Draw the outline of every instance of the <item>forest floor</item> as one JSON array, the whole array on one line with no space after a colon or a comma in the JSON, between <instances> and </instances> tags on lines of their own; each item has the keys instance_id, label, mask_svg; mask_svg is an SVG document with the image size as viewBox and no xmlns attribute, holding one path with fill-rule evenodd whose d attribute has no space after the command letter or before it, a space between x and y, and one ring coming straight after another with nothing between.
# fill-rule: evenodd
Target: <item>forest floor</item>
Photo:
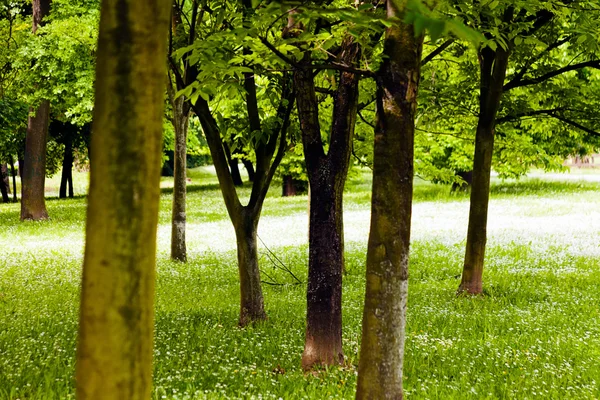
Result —
<instances>
[{"instance_id":1,"label":"forest floor","mask_svg":"<svg viewBox=\"0 0 600 400\"><path fill-rule=\"evenodd\" d=\"M600 171L574 170L568 175L534 173L532 178L503 182L493 179L484 280L485 296L474 298L456 296L462 265L469 205L467 193L449 194L449 187L416 180L415 185L404 385L407 399L600 399ZM299 367L304 337L305 285L296 285L281 263L305 282L307 259L307 197L280 198L280 186L275 185L265 204L259 228L262 278L277 285L263 285L268 321L245 329L237 328L239 294L234 235L212 170L206 167L190 170L188 202L188 264L169 261L171 182L163 178L158 242L154 392L155 399L219 399L223 398L288 399L352 399L354 395L364 292L365 258L370 209L370 183L368 171L352 172L345 196L346 273L344 277L343 338L346 365L304 375ZM78 173L75 178L77 199L68 200L47 199L50 221L20 223L18 204L0 205L0 399L53 399L74 398L74 366L80 278L84 240L86 174ZM48 181L49 196L56 196L57 177ZM248 186L241 190L242 197L250 195Z\"/></svg>"}]
</instances>

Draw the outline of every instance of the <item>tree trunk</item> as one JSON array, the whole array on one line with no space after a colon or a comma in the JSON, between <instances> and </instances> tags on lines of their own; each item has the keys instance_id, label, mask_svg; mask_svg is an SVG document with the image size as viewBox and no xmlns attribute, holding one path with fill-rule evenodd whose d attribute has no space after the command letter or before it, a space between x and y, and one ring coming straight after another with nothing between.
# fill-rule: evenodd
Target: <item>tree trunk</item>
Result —
<instances>
[{"instance_id":1,"label":"tree trunk","mask_svg":"<svg viewBox=\"0 0 600 400\"><path fill-rule=\"evenodd\" d=\"M151 395L154 321L154 303L156 237L160 191L160 165L162 149L162 125L166 68L165 60L171 1L167 0L103 0L98 43L91 172L81 297L80 321L76 365L76 398L81 399L149 399Z\"/></svg>"},{"instance_id":2,"label":"tree trunk","mask_svg":"<svg viewBox=\"0 0 600 400\"><path fill-rule=\"evenodd\" d=\"M482 280L486 242L486 235L491 169L493 152L496 115L500 104L509 56L509 52L504 50L500 47L495 51L486 47L480 51L480 112L476 134L475 149L467 239L464 265L461 282L458 292L465 292L471 294L482 294Z\"/></svg>"},{"instance_id":3,"label":"tree trunk","mask_svg":"<svg viewBox=\"0 0 600 400\"><path fill-rule=\"evenodd\" d=\"M18 201L17 196L16 175L16 172L13 160L11 155L10 160L11 172L13 184L13 202L17 202Z\"/></svg>"},{"instance_id":4,"label":"tree trunk","mask_svg":"<svg viewBox=\"0 0 600 400\"><path fill-rule=\"evenodd\" d=\"M224 142L223 145L227 159L228 164L229 166L232 179L235 186L243 186L243 181L239 169L237 158L233 158L229 146Z\"/></svg>"},{"instance_id":5,"label":"tree trunk","mask_svg":"<svg viewBox=\"0 0 600 400\"><path fill-rule=\"evenodd\" d=\"M65 148L63 160L61 179L60 187L59 192L59 199L67 198L67 186L69 186L69 197L72 198L73 197L72 176L73 156L72 139L69 135L65 144Z\"/></svg>"},{"instance_id":6,"label":"tree trunk","mask_svg":"<svg viewBox=\"0 0 600 400\"><path fill-rule=\"evenodd\" d=\"M322 144L313 74L308 52L302 62L302 67L296 70L294 75L299 116L306 163L310 185L309 252L306 341L302 359L302 367L307 370L318 364L327 365L343 363L341 314L342 286L342 274L344 263L342 196L348 170L358 102L358 76L350 72L341 72L338 87L334 97L334 105L329 150L326 155ZM342 44L340 56L348 65L352 65L358 58L361 49L348 35Z\"/></svg>"},{"instance_id":7,"label":"tree trunk","mask_svg":"<svg viewBox=\"0 0 600 400\"><path fill-rule=\"evenodd\" d=\"M46 154L46 147L49 119L49 109L50 105L48 100L43 100L36 110L29 110L35 113L33 116L29 116L26 138L25 156L22 180L21 220L44 220L48 218L48 215L45 204L45 176Z\"/></svg>"},{"instance_id":8,"label":"tree trunk","mask_svg":"<svg viewBox=\"0 0 600 400\"><path fill-rule=\"evenodd\" d=\"M330 365L343 363L342 334L342 273L344 266L344 252L342 198L343 185L333 185L328 179L320 185L316 183L311 184L309 227L309 266L307 296L307 320L305 346L302 358L302 367L307 370L317 364Z\"/></svg>"},{"instance_id":9,"label":"tree trunk","mask_svg":"<svg viewBox=\"0 0 600 400\"><path fill-rule=\"evenodd\" d=\"M25 167L21 175L22 179L21 220L43 220L48 218L48 215L45 204L45 180L46 148L49 120L49 111L50 105L48 100L42 100L36 111L30 108L30 113L34 114L29 116L26 136L25 155ZM43 19L49 14L50 8L51 0L33 0L33 17L32 32L35 34L39 26L43 25Z\"/></svg>"},{"instance_id":10,"label":"tree trunk","mask_svg":"<svg viewBox=\"0 0 600 400\"><path fill-rule=\"evenodd\" d=\"M186 172L187 164L186 160L187 146L187 135L189 115L189 109L185 102L185 98L182 96L174 100L173 115L173 122L175 126L174 176L173 202L172 211L171 259L183 262L187 259L185 234L186 230Z\"/></svg>"},{"instance_id":11,"label":"tree trunk","mask_svg":"<svg viewBox=\"0 0 600 400\"><path fill-rule=\"evenodd\" d=\"M248 174L248 178L249 182L253 182L255 177L255 171L253 165L253 163L245 156L243 156L241 160Z\"/></svg>"},{"instance_id":12,"label":"tree trunk","mask_svg":"<svg viewBox=\"0 0 600 400\"><path fill-rule=\"evenodd\" d=\"M4 203L9 203L10 201L9 193L10 191L10 185L8 175L7 165L5 164L1 164L0 167L0 173L1 177L0 186L0 190L2 197Z\"/></svg>"},{"instance_id":13,"label":"tree trunk","mask_svg":"<svg viewBox=\"0 0 600 400\"><path fill-rule=\"evenodd\" d=\"M240 314L239 325L244 326L251 322L267 319L264 309L264 305L258 261L257 232L258 222L259 218L248 210L244 209L240 214L239 220L234 223L236 235L238 262L238 266L240 281Z\"/></svg>"},{"instance_id":14,"label":"tree trunk","mask_svg":"<svg viewBox=\"0 0 600 400\"><path fill-rule=\"evenodd\" d=\"M387 29L384 45L385 60L378 74L377 123L375 130L371 222L367 253L366 289L356 399L403 399L402 381L408 286L408 271L413 187L414 121L416 111L423 37L415 37L413 26L401 23ZM387 2L388 17L398 16L400 12L392 1Z\"/></svg>"}]
</instances>

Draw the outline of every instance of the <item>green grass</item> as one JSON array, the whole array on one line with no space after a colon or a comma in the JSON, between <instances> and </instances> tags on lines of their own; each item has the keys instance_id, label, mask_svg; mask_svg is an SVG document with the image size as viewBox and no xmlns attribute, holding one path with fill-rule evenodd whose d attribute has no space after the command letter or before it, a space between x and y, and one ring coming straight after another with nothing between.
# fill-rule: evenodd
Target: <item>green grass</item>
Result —
<instances>
[{"instance_id":1,"label":"green grass","mask_svg":"<svg viewBox=\"0 0 600 400\"><path fill-rule=\"evenodd\" d=\"M449 188L416 180L405 370L405 386L408 399L598 399L600 393L600 184L571 177L561 181L539 177L511 182L493 181L484 296L477 298L456 297L463 254L468 210L468 194L449 194ZM347 365L304 376L299 366L304 334L305 292L304 285L264 286L268 321L242 330L236 327L239 306L234 236L213 174L208 167L190 171L188 207L188 246L191 260L186 265L169 261L170 180L163 180L158 243L154 399L274 398L351 399L354 393L364 287L364 267L369 218L370 181L367 170L354 174L345 194L345 224L347 272L344 278L344 347ZM47 200L51 221L19 223L17 203L0 206L0 399L72 399L80 272L84 240L85 197L69 200ZM259 235L274 253L304 281L307 262L306 197L279 198L279 187L274 187L265 204ZM261 245L262 269L280 283L290 283L290 277L274 268ZM84 175L76 178L84 189L87 182ZM248 186L241 190L242 197L250 195Z\"/></svg>"}]
</instances>

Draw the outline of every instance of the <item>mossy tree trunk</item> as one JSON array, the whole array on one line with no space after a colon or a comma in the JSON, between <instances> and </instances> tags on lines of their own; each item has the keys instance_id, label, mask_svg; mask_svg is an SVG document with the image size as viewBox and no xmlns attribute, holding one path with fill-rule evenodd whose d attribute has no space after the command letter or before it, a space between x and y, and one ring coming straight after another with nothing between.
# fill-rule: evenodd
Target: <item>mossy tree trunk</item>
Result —
<instances>
[{"instance_id":1,"label":"mossy tree trunk","mask_svg":"<svg viewBox=\"0 0 600 400\"><path fill-rule=\"evenodd\" d=\"M45 202L45 180L46 158L46 145L48 132L50 105L49 100L42 100L36 109L31 108L27 127L24 162L25 167L22 173L22 179L21 220L43 220L48 218ZM33 0L33 25L32 30L34 34L43 23L43 19L49 15L51 0Z\"/></svg>"},{"instance_id":2,"label":"mossy tree trunk","mask_svg":"<svg viewBox=\"0 0 600 400\"><path fill-rule=\"evenodd\" d=\"M377 114L377 124L375 130L371 222L367 253L366 289L356 399L403 399L402 382L408 284L408 270L413 186L414 120L416 111L423 37L416 37L412 25L400 23L387 29L384 44L385 59L378 73ZM389 0L387 4L387 17L402 17L396 3Z\"/></svg>"},{"instance_id":3,"label":"mossy tree trunk","mask_svg":"<svg viewBox=\"0 0 600 400\"><path fill-rule=\"evenodd\" d=\"M302 358L303 369L309 369L316 365L329 365L343 363L342 338L342 272L344 268L343 215L342 208L343 191L348 171L358 103L358 86L359 76L351 72L340 72L338 87L334 95L334 105L329 150L325 153L320 127L312 64L309 53L306 53L300 67L294 71L294 79L297 96L297 104L310 188L309 235L309 255L307 301L307 320L305 346ZM339 56L347 65L352 65L359 59L360 47L348 36L343 41Z\"/></svg>"},{"instance_id":4,"label":"mossy tree trunk","mask_svg":"<svg viewBox=\"0 0 600 400\"><path fill-rule=\"evenodd\" d=\"M480 73L480 96L479 101L480 111L476 133L475 148L470 201L470 207L466 248L462 278L458 291L473 294L481 294L483 288L482 281L487 233L487 221L489 198L491 167L493 152L496 116L500 104L510 51L498 47L496 51L492 50L488 46L479 51Z\"/></svg>"},{"instance_id":5,"label":"mossy tree trunk","mask_svg":"<svg viewBox=\"0 0 600 400\"><path fill-rule=\"evenodd\" d=\"M165 61L170 5L169 0L102 0L97 60L94 123L92 138L91 178L88 205L76 371L77 399L149 399L151 395L153 335L156 237L160 191L159 187L162 144L162 125L166 68Z\"/></svg>"}]
</instances>

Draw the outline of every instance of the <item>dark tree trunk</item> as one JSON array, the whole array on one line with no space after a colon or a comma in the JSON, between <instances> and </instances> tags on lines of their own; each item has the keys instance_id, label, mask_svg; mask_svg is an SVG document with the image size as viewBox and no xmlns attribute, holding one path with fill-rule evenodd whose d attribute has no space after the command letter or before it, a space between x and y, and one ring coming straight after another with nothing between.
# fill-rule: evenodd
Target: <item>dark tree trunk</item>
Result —
<instances>
[{"instance_id":1,"label":"dark tree trunk","mask_svg":"<svg viewBox=\"0 0 600 400\"><path fill-rule=\"evenodd\" d=\"M229 166L232 179L235 186L243 186L243 181L239 169L237 158L233 158L229 146L225 143L223 143L223 146L227 160Z\"/></svg>"},{"instance_id":2,"label":"dark tree trunk","mask_svg":"<svg viewBox=\"0 0 600 400\"><path fill-rule=\"evenodd\" d=\"M173 123L175 127L174 176L173 202L172 211L171 259L185 262L187 258L186 243L186 239L185 235L186 231L186 170L187 136L189 113L189 108L183 96L173 100Z\"/></svg>"},{"instance_id":3,"label":"dark tree trunk","mask_svg":"<svg viewBox=\"0 0 600 400\"><path fill-rule=\"evenodd\" d=\"M308 189L308 182L296 179L295 179L290 175L284 175L282 179L282 197L294 196L307 193Z\"/></svg>"},{"instance_id":4,"label":"dark tree trunk","mask_svg":"<svg viewBox=\"0 0 600 400\"><path fill-rule=\"evenodd\" d=\"M30 114L27 127L25 151L25 168L22 174L21 220L43 220L48 218L48 215L45 204L45 181L46 147L49 119L50 104L48 100L42 100L36 111L30 108ZM49 14L50 8L51 0L33 0L33 25L32 30L34 35L44 19Z\"/></svg>"},{"instance_id":5,"label":"dark tree trunk","mask_svg":"<svg viewBox=\"0 0 600 400\"><path fill-rule=\"evenodd\" d=\"M171 4L170 0L102 0L96 71L93 141L86 232L86 240L81 292L81 302L76 360L76 399L113 399L146 400L152 397L152 374L156 248L156 239L160 194L160 162L161 158L166 67L166 48Z\"/></svg>"},{"instance_id":6,"label":"dark tree trunk","mask_svg":"<svg viewBox=\"0 0 600 400\"><path fill-rule=\"evenodd\" d=\"M366 289L356 399L403 399L402 381L408 286L408 273L413 184L414 120L416 111L423 37L415 37L413 26L401 23L387 29L384 47L385 60L378 73L377 124L375 129L371 221L367 253ZM388 16L396 16L400 13L392 1L387 1Z\"/></svg>"},{"instance_id":7,"label":"dark tree trunk","mask_svg":"<svg viewBox=\"0 0 600 400\"><path fill-rule=\"evenodd\" d=\"M25 158L25 162L22 178L21 220L43 220L48 218L48 215L45 204L45 176L46 154L46 147L49 119L49 101L43 100L36 110L31 110L35 114L29 118L26 137Z\"/></svg>"},{"instance_id":8,"label":"dark tree trunk","mask_svg":"<svg viewBox=\"0 0 600 400\"><path fill-rule=\"evenodd\" d=\"M464 265L461 282L458 291L473 294L482 294L482 280L486 242L486 235L492 158L493 152L496 115L500 104L509 56L509 52L504 50L500 47L495 51L487 47L480 51L479 57L480 63L480 112L476 134L474 161L467 239Z\"/></svg>"},{"instance_id":9,"label":"dark tree trunk","mask_svg":"<svg viewBox=\"0 0 600 400\"><path fill-rule=\"evenodd\" d=\"M16 175L16 172L13 160L11 155L10 161L11 171L11 172L13 184L13 202L17 202L18 201L17 196Z\"/></svg>"},{"instance_id":10,"label":"dark tree trunk","mask_svg":"<svg viewBox=\"0 0 600 400\"><path fill-rule=\"evenodd\" d=\"M74 197L73 191L72 178L73 156L72 137L68 135L65 145L65 150L63 160L61 179L60 187L59 192L59 198L67 198L67 185L70 192L68 194L70 198Z\"/></svg>"},{"instance_id":11,"label":"dark tree trunk","mask_svg":"<svg viewBox=\"0 0 600 400\"><path fill-rule=\"evenodd\" d=\"M260 277L260 273L258 261L257 230L259 217L247 209L241 211L239 218L234 224L237 242L238 267L240 282L240 316L239 325L244 326L251 322L256 321L263 320L267 318L264 308L264 304Z\"/></svg>"},{"instance_id":12,"label":"dark tree trunk","mask_svg":"<svg viewBox=\"0 0 600 400\"><path fill-rule=\"evenodd\" d=\"M351 152L351 144L357 112L358 90L358 76L350 72L341 72L338 87L334 97L333 119L329 151L325 154L318 117L318 106L310 57L307 52L302 63L302 68L296 69L294 76L299 116L306 163L310 185L309 238L309 255L307 301L307 321L305 346L302 358L303 369L309 369L316 365L328 365L343 363L341 315L342 283L342 273L344 265L342 198ZM341 57L348 65L352 65L359 56L360 48L350 37L346 37L341 47Z\"/></svg>"},{"instance_id":13,"label":"dark tree trunk","mask_svg":"<svg viewBox=\"0 0 600 400\"><path fill-rule=\"evenodd\" d=\"M4 203L9 203L10 201L9 192L10 194L10 185L8 176L8 172L7 165L5 164L1 164L0 167L0 173L1 177L0 186L0 190L2 197Z\"/></svg>"},{"instance_id":14,"label":"dark tree trunk","mask_svg":"<svg viewBox=\"0 0 600 400\"><path fill-rule=\"evenodd\" d=\"M19 167L18 170L18 175L21 180L23 179L23 174L25 163L25 162L24 158L22 158L18 160Z\"/></svg>"},{"instance_id":15,"label":"dark tree trunk","mask_svg":"<svg viewBox=\"0 0 600 400\"><path fill-rule=\"evenodd\" d=\"M463 179L462 183L453 182L452 186L451 187L451 193L458 191L462 191L467 192L471 187L472 183L473 171L458 171L455 175Z\"/></svg>"},{"instance_id":16,"label":"dark tree trunk","mask_svg":"<svg viewBox=\"0 0 600 400\"><path fill-rule=\"evenodd\" d=\"M331 179L326 179L321 183L312 182L311 186L309 226L309 264L307 298L307 320L305 346L302 358L302 367L307 370L316 364L332 365L343 363L342 334L342 273L344 266L344 252L342 198L343 184L332 184Z\"/></svg>"},{"instance_id":17,"label":"dark tree trunk","mask_svg":"<svg viewBox=\"0 0 600 400\"><path fill-rule=\"evenodd\" d=\"M254 167L252 163L248 158L244 156L241 160L248 174L248 178L249 182L254 182L255 176L255 172Z\"/></svg>"}]
</instances>

